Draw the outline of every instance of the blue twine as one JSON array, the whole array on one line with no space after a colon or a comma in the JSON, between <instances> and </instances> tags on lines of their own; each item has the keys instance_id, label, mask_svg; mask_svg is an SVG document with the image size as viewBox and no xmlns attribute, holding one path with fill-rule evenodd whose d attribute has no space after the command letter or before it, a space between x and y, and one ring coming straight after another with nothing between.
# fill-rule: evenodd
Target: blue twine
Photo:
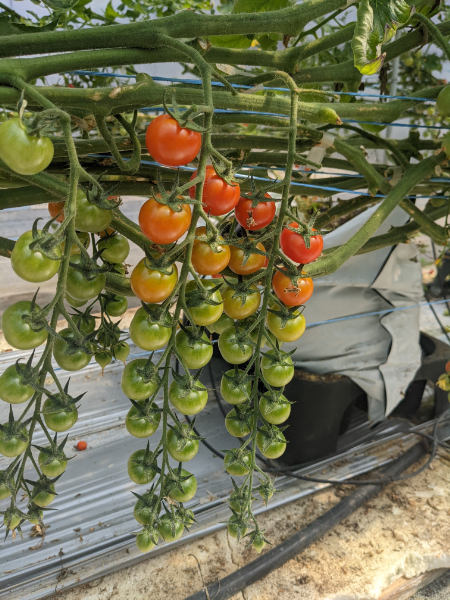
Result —
<instances>
[{"instance_id":1,"label":"blue twine","mask_svg":"<svg viewBox=\"0 0 450 600\"><path fill-rule=\"evenodd\" d=\"M404 96L388 95L370 94L363 92L338 92L333 91L329 94L358 97L367 97L379 99L381 98L400 99L413 101L430 102L436 102L435 99L424 98ZM135 78L137 75L131 75L115 73L96 72L90 71L77 70L65 72L77 75L87 75L104 77L131 78ZM152 75L152 79L156 81L162 81L174 83L184 83L190 85L202 85L202 81L194 79L170 78L166 78ZM288 88L269 87L263 86L263 89L272 91L291 92ZM254 85L230 84L233 88L252 89L256 86ZM218 82L211 82L212 86L225 87L224 83ZM314 94L314 88L305 92Z\"/></svg>"},{"instance_id":2,"label":"blue twine","mask_svg":"<svg viewBox=\"0 0 450 600\"><path fill-rule=\"evenodd\" d=\"M385 198L386 196L382 194L377 194L373 195L367 192L348 190L332 186L323 186L319 184L312 184L297 182L291 182L291 186L295 186L319 189L341 193L347 193L360 196L361 195L376 198ZM414 195L410 196L404 196L410 198L422 199L427 199L431 197L438 199L449 199L449 196L439 195ZM141 164L159 167L165 167L155 161L141 160ZM189 167L183 166L181 167L173 167L173 169L179 169L190 172L198 170L194 167ZM97 158L113 158L109 155L97 154L89 154L88 157ZM273 180L267 178L253 177L254 181L273 182ZM236 174L235 178L247 179L247 175L241 174ZM131 160L128 158L123 158L123 160Z\"/></svg>"}]
</instances>

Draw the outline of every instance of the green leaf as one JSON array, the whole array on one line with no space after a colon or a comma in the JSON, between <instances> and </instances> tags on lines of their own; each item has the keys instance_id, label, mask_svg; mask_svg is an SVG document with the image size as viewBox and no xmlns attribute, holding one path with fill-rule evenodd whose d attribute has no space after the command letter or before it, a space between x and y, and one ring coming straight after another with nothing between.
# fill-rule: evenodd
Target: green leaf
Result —
<instances>
[{"instance_id":1,"label":"green leaf","mask_svg":"<svg viewBox=\"0 0 450 600\"><path fill-rule=\"evenodd\" d=\"M226 35L224 36L212 36L210 39L211 44L214 46L227 48L244 49L248 49L251 45L252 40L244 35Z\"/></svg>"},{"instance_id":2,"label":"green leaf","mask_svg":"<svg viewBox=\"0 0 450 600\"><path fill-rule=\"evenodd\" d=\"M294 0L236 0L233 10L233 13L243 13L266 12L274 11L284 9L294 5Z\"/></svg>"},{"instance_id":3,"label":"green leaf","mask_svg":"<svg viewBox=\"0 0 450 600\"><path fill-rule=\"evenodd\" d=\"M23 23L16 22L13 16L8 16L3 13L0 17L0 36L21 34L24 33L36 33L48 31L52 31L57 27L58 20L54 20L54 21L44 26L40 27L39 24L33 25L27 25Z\"/></svg>"},{"instance_id":4,"label":"green leaf","mask_svg":"<svg viewBox=\"0 0 450 600\"><path fill-rule=\"evenodd\" d=\"M58 11L67 11L73 8L77 4L78 0L41 0L45 5L53 10Z\"/></svg>"},{"instance_id":5,"label":"green leaf","mask_svg":"<svg viewBox=\"0 0 450 600\"><path fill-rule=\"evenodd\" d=\"M404 0L361 0L357 12L357 19L352 45L355 66L362 74L371 75L379 71L383 65L385 54L381 52L381 45L389 41L395 34L398 27L406 24L409 20L412 10Z\"/></svg>"}]
</instances>

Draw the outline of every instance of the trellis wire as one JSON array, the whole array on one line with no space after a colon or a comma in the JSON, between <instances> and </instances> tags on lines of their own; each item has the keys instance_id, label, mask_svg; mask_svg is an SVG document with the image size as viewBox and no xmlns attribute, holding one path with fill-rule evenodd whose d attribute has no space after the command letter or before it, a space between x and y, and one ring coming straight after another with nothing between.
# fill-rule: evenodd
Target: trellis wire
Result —
<instances>
[{"instance_id":1,"label":"trellis wire","mask_svg":"<svg viewBox=\"0 0 450 600\"><path fill-rule=\"evenodd\" d=\"M333 91L329 94L358 97L369 97L378 99L382 98L399 99L414 101L429 102L435 102L435 99L405 96L389 95L370 94L363 92L344 92ZM87 76L97 76L111 78L111 77L124 78L136 78L136 75L129 74L111 73L76 70L65 72L68 74ZM172 83L184 83L188 85L202 85L202 80L177 78L168 78L157 76L151 76L154 81L162 81ZM261 91L265 90L272 91L290 92L289 88L270 87L262 86ZM250 85L235 84L231 84L234 88L253 89L261 84ZM212 86L225 87L221 82L211 82ZM315 89L309 89L304 92L314 94Z\"/></svg>"}]
</instances>

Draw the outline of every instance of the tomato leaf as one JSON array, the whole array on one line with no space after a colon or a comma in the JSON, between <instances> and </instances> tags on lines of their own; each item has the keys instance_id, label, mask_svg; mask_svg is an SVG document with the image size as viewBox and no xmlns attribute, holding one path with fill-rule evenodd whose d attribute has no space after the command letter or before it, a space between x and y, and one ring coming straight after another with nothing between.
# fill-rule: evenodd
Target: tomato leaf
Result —
<instances>
[{"instance_id":1,"label":"tomato leaf","mask_svg":"<svg viewBox=\"0 0 450 600\"><path fill-rule=\"evenodd\" d=\"M73 8L77 4L78 0L42 0L43 3L48 7L56 11L67 11Z\"/></svg>"},{"instance_id":2,"label":"tomato leaf","mask_svg":"<svg viewBox=\"0 0 450 600\"><path fill-rule=\"evenodd\" d=\"M389 41L395 34L399 26L406 25L413 11L404 0L361 0L357 13L357 20L354 34L351 45L353 50L355 67L363 74L370 75L379 71L384 63L385 53L381 54L381 45Z\"/></svg>"}]
</instances>

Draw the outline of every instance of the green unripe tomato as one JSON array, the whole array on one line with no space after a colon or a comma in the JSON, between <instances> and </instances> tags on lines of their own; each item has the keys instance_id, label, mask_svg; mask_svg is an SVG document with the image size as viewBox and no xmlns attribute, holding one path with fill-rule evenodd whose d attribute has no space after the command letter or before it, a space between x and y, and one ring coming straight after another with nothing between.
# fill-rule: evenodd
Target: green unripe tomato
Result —
<instances>
[{"instance_id":1,"label":"green unripe tomato","mask_svg":"<svg viewBox=\"0 0 450 600\"><path fill-rule=\"evenodd\" d=\"M56 496L53 494L44 491L40 491L33 499L33 502L38 506L42 508L44 508L50 504L51 503L52 503ZM49 488L53 491L55 491L55 487L52 483Z\"/></svg>"},{"instance_id":2,"label":"green unripe tomato","mask_svg":"<svg viewBox=\"0 0 450 600\"><path fill-rule=\"evenodd\" d=\"M58 271L60 264L60 260L53 260L47 257L38 249L32 249L28 246L34 241L32 231L29 231L22 234L16 242L11 255L11 266L17 275L26 281L36 283L47 281L53 277ZM60 257L62 254L60 245L54 248L55 254Z\"/></svg>"},{"instance_id":3,"label":"green unripe tomato","mask_svg":"<svg viewBox=\"0 0 450 600\"><path fill-rule=\"evenodd\" d=\"M76 199L77 209L75 220L75 229L81 232L91 232L95 233L106 229L110 224L112 220L112 212L113 211L101 208L90 202L88 200L85 194L82 190L78 190Z\"/></svg>"},{"instance_id":4,"label":"green unripe tomato","mask_svg":"<svg viewBox=\"0 0 450 600\"><path fill-rule=\"evenodd\" d=\"M147 553L155 547L155 543L149 534L144 530L137 534L136 539L136 544L139 550L143 553Z\"/></svg>"},{"instance_id":5,"label":"green unripe tomato","mask_svg":"<svg viewBox=\"0 0 450 600\"><path fill-rule=\"evenodd\" d=\"M441 117L446 117L450 116L450 84L443 89L441 91L438 95L436 102L436 108L438 112Z\"/></svg>"},{"instance_id":6,"label":"green unripe tomato","mask_svg":"<svg viewBox=\"0 0 450 600\"><path fill-rule=\"evenodd\" d=\"M121 264L126 260L130 251L130 246L127 238L120 234L117 234L112 237L107 239L102 239L98 244L98 249L103 251L101 255L102 259L110 263Z\"/></svg>"},{"instance_id":7,"label":"green unripe tomato","mask_svg":"<svg viewBox=\"0 0 450 600\"><path fill-rule=\"evenodd\" d=\"M25 402L30 399L34 392L34 390L28 385L23 385L21 378L17 370L15 365L10 365L2 374L0 377L0 399L11 404L19 404Z\"/></svg>"},{"instance_id":8,"label":"green unripe tomato","mask_svg":"<svg viewBox=\"0 0 450 600\"><path fill-rule=\"evenodd\" d=\"M22 175L34 175L46 169L53 159L54 151L53 143L48 137L33 135L28 135L24 126L20 118L16 117L3 122L0 126L0 159L13 171Z\"/></svg>"}]
</instances>

